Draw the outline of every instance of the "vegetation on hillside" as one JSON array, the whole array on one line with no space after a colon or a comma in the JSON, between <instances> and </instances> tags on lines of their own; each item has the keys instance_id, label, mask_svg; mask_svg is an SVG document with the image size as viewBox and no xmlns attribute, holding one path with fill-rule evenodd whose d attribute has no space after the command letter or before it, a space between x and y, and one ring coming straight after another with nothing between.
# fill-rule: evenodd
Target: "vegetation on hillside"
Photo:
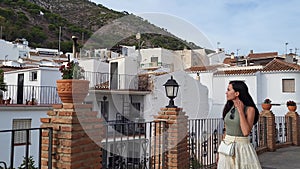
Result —
<instances>
[{"instance_id":1,"label":"vegetation on hillside","mask_svg":"<svg viewBox=\"0 0 300 169\"><path fill-rule=\"evenodd\" d=\"M61 34L61 40L60 45L61 51L66 52L72 51L72 42L71 37L74 35L79 37L79 44L83 45L84 42L92 36L95 31L104 26L111 23L115 20L129 15L126 11L122 12L117 12L109 9L101 5L85 0L62 1L59 3L53 1L37 0L2 0L0 3L0 25L2 28L2 39L9 41L13 41L19 38L24 38L29 41L29 46L33 47L58 48L59 31ZM161 47L173 50L187 48L200 48L195 45L179 39L165 31L167 36L153 33L151 34L143 34L144 47ZM134 24L129 24L128 29L125 31L135 35L136 31L134 28L140 26L139 29L146 30L157 30L164 31L164 29L156 27L156 26L141 18L136 17L139 21ZM134 35L121 40L114 44L116 46L121 45L138 45ZM122 33L118 28L113 36L118 37L117 33Z\"/></svg>"}]
</instances>

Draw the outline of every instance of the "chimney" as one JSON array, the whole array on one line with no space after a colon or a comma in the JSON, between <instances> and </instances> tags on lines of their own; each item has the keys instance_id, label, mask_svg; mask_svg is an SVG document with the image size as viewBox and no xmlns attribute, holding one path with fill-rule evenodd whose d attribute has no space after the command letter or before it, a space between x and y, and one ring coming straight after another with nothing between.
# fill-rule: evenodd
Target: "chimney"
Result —
<instances>
[{"instance_id":1,"label":"chimney","mask_svg":"<svg viewBox=\"0 0 300 169\"><path fill-rule=\"evenodd\" d=\"M198 81L200 81L200 77L198 72L195 79Z\"/></svg>"},{"instance_id":2,"label":"chimney","mask_svg":"<svg viewBox=\"0 0 300 169\"><path fill-rule=\"evenodd\" d=\"M250 54L253 54L253 50L250 50Z\"/></svg>"}]
</instances>

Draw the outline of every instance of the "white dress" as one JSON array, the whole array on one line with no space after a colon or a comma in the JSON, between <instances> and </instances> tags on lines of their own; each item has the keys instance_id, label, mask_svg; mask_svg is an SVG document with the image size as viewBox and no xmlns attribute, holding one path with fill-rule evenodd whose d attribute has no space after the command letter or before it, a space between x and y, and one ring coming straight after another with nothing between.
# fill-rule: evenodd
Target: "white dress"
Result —
<instances>
[{"instance_id":1,"label":"white dress","mask_svg":"<svg viewBox=\"0 0 300 169\"><path fill-rule=\"evenodd\" d=\"M226 135L224 140L226 143L235 141L236 142L235 151L235 157L227 156L220 153L219 154L219 158L218 162L217 169L261 169L261 166L255 150L249 140L248 137L238 137L234 136Z\"/></svg>"},{"instance_id":2,"label":"white dress","mask_svg":"<svg viewBox=\"0 0 300 169\"><path fill-rule=\"evenodd\" d=\"M227 133L224 139L224 140L227 144L228 143L236 141L235 152L235 156L233 157L224 155L220 153L219 154L219 158L217 166L218 169L260 169L262 168L255 150L253 146L250 142L248 137L241 136L242 132L240 126L240 120L239 115L237 110L235 108L234 117L235 118L230 118L230 112L227 113L224 119L226 127L226 131L228 128L228 135ZM247 109L245 106L245 113ZM234 134L235 136L232 135Z\"/></svg>"}]
</instances>

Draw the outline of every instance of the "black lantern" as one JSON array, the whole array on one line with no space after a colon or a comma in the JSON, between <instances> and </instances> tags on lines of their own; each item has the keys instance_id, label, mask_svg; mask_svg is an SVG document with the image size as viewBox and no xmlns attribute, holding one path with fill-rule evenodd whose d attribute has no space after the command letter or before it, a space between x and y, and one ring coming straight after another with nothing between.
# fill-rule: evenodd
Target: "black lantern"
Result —
<instances>
[{"instance_id":1,"label":"black lantern","mask_svg":"<svg viewBox=\"0 0 300 169\"><path fill-rule=\"evenodd\" d=\"M176 80L173 79L173 76L170 77L172 78L168 80L163 86L165 86L165 89L167 97L171 100L169 100L169 105L165 107L170 108L176 108L178 107L174 105L174 100L173 100L176 96L177 98L177 95L179 87L178 82L177 84Z\"/></svg>"}]
</instances>

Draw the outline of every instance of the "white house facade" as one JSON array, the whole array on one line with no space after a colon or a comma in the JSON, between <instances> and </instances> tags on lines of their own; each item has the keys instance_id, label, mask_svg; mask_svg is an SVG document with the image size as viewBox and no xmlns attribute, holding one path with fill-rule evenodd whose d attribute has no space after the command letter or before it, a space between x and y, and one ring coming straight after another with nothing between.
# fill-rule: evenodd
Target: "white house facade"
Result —
<instances>
[{"instance_id":1,"label":"white house facade","mask_svg":"<svg viewBox=\"0 0 300 169\"><path fill-rule=\"evenodd\" d=\"M277 115L284 115L287 111L285 103L289 100L294 100L299 106L300 100L300 93L299 92L300 90L298 81L300 80L300 66L294 63L290 63L277 59L275 59L262 68L262 66L234 67L222 68L218 68L213 71L209 72L195 71L190 71L190 76L195 77L197 73L200 75L200 80L203 84L203 85L208 87L209 93L209 99L211 102L211 108L209 112L210 116L215 117L221 117L223 107L226 101L225 93L228 85L229 81L234 80L241 80L246 82L249 88L249 92L252 96L254 101L257 105L259 110L262 110L261 103L263 103L264 99L268 98L272 100L273 107L272 108L273 112Z\"/></svg>"}]
</instances>

